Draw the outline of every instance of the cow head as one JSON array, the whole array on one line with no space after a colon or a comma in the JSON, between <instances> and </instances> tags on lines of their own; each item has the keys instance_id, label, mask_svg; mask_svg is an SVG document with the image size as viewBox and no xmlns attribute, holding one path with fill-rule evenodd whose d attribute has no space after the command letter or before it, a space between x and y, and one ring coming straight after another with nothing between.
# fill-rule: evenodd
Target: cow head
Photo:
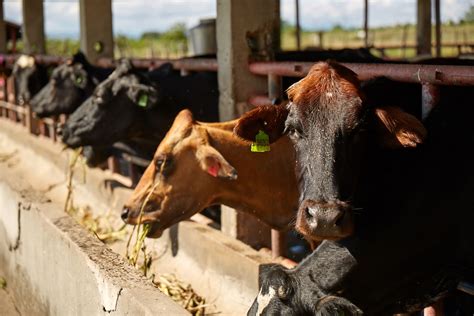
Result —
<instances>
[{"instance_id":1,"label":"cow head","mask_svg":"<svg viewBox=\"0 0 474 316\"><path fill-rule=\"evenodd\" d=\"M259 277L261 286L258 294L247 314L249 316L272 315L336 315L357 316L362 315L362 311L348 300L344 298L332 295L325 294L324 289L311 282L307 282L302 276L309 277L310 273L309 271L303 273L303 275L296 275L295 270L289 270L278 264L268 264L260 267L260 273Z\"/></svg>"},{"instance_id":2,"label":"cow head","mask_svg":"<svg viewBox=\"0 0 474 316\"><path fill-rule=\"evenodd\" d=\"M195 122L190 111L182 110L177 116L171 128L157 149L152 162L146 170L128 202L125 204L122 218L129 224L152 223L152 228L148 237L159 237L164 229L201 211L205 208L216 203L216 192L223 181L231 181L237 179L237 173L233 166L229 164L219 151L210 144L206 130Z\"/></svg>"},{"instance_id":3,"label":"cow head","mask_svg":"<svg viewBox=\"0 0 474 316\"><path fill-rule=\"evenodd\" d=\"M246 114L237 125L234 131L239 136L251 140L255 138L255 131L262 130L270 134L270 141L274 141L284 133L288 134L296 147L298 164L298 174L300 185L300 205L297 218L296 228L307 237L315 240L328 239L340 239L353 233L353 215L355 190L360 180L359 175L368 147L374 144L392 148L415 147L424 139L426 131L421 123L414 117L398 108L384 105L369 106L360 88L356 74L341 65L331 62L322 62L314 65L307 76L289 88L287 92L290 102L286 108L270 106L258 108Z\"/></svg>"},{"instance_id":4,"label":"cow head","mask_svg":"<svg viewBox=\"0 0 474 316\"><path fill-rule=\"evenodd\" d=\"M65 63L55 68L47 85L43 87L39 93L31 100L31 106L33 111L40 117L45 117L62 114L71 114L87 97L91 95L98 81L90 73L90 65L83 53L79 52Z\"/></svg>"},{"instance_id":5,"label":"cow head","mask_svg":"<svg viewBox=\"0 0 474 316\"><path fill-rule=\"evenodd\" d=\"M21 55L15 63L13 67L12 74L15 79L16 92L17 100L18 104L22 105L29 102L32 96L38 93L42 87L43 83L46 79L45 69L42 69L36 62L33 56Z\"/></svg>"},{"instance_id":6,"label":"cow head","mask_svg":"<svg viewBox=\"0 0 474 316\"><path fill-rule=\"evenodd\" d=\"M140 126L146 118L147 111L156 106L159 101L159 93L158 88L137 71L128 60L123 60L111 75L104 81L97 86L93 93L68 119L63 129L62 141L72 148L84 145L102 145L111 144L121 139L131 137L135 126ZM161 68L171 67L167 64Z\"/></svg>"}]
</instances>

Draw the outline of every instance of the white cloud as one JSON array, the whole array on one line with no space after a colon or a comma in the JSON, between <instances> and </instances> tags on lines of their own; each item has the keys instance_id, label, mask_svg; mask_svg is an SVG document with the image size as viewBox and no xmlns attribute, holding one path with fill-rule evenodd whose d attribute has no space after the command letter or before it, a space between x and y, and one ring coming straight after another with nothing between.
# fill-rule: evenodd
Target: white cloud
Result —
<instances>
[{"instance_id":1,"label":"white cloud","mask_svg":"<svg viewBox=\"0 0 474 316\"><path fill-rule=\"evenodd\" d=\"M145 31L155 30L162 31L179 22L184 22L188 28L196 25L201 18L216 17L216 0L113 0L113 25L115 34L126 34L132 36L138 36ZM324 29L329 28L337 24L347 26L362 26L364 0L300 0L301 23L304 28L311 29ZM67 37L79 38L79 6L77 0L45 0L45 28L47 36L56 37ZM400 23L414 23L416 18L416 0L369 0L369 26L390 25ZM459 20L467 9L473 4L473 0L441 0L442 20ZM21 0L5 0L4 5L4 14L6 19L21 23ZM294 6L295 0L281 0L281 14L283 19L294 24L295 16Z\"/></svg>"}]
</instances>

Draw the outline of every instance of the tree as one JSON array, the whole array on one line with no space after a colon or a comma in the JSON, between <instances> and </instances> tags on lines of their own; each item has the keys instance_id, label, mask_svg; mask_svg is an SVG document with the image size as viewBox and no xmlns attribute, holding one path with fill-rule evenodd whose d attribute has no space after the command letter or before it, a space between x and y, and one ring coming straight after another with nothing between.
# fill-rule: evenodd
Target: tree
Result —
<instances>
[{"instance_id":1,"label":"tree","mask_svg":"<svg viewBox=\"0 0 474 316\"><path fill-rule=\"evenodd\" d=\"M471 5L469 9L466 12L462 20L465 22L474 22L474 5Z\"/></svg>"}]
</instances>

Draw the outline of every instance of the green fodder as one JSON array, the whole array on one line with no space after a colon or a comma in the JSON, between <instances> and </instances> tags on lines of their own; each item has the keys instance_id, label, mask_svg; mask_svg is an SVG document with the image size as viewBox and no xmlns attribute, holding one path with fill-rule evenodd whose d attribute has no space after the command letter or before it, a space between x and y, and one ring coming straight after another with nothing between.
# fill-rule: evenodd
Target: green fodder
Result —
<instances>
[{"instance_id":1,"label":"green fodder","mask_svg":"<svg viewBox=\"0 0 474 316\"><path fill-rule=\"evenodd\" d=\"M185 283L177 279L175 275L169 274L162 274L153 280L153 284L162 292L176 302L182 306L187 310L194 315L205 315L205 308L209 306L209 304L205 304L205 299L196 294L192 288L190 284Z\"/></svg>"},{"instance_id":2,"label":"green fodder","mask_svg":"<svg viewBox=\"0 0 474 316\"><path fill-rule=\"evenodd\" d=\"M7 286L7 281L2 277L0 277L0 289L5 289Z\"/></svg>"},{"instance_id":3,"label":"green fodder","mask_svg":"<svg viewBox=\"0 0 474 316\"><path fill-rule=\"evenodd\" d=\"M82 182L86 183L85 164L81 157L82 151L82 147L81 147L73 151L73 152L68 165L66 179L66 186L67 192L64 207L64 211L76 220L80 224L95 235L100 240L105 243L111 243L118 240L123 240L126 234L125 225L123 225L117 229L111 224L113 221L113 217L110 211L97 215L94 214L89 206L76 206L74 202L74 186L73 181L77 164L82 163Z\"/></svg>"},{"instance_id":4,"label":"green fodder","mask_svg":"<svg viewBox=\"0 0 474 316\"><path fill-rule=\"evenodd\" d=\"M145 277L148 276L153 258L149 252L148 254L145 239L151 227L150 224L146 224L142 223L144 210L159 183L159 175L157 179L146 196L141 206L139 215L138 224L134 226L129 236L126 247L126 258L131 265L139 269L143 273ZM205 315L205 308L210 305L205 305L205 299L195 293L190 284L186 284L178 280L174 275L162 274L157 277L154 275L151 276L152 282L160 291L182 306L193 315ZM159 172L161 173L166 163L165 160ZM140 253L143 257L140 261ZM134 240L132 245L133 238Z\"/></svg>"}]
</instances>

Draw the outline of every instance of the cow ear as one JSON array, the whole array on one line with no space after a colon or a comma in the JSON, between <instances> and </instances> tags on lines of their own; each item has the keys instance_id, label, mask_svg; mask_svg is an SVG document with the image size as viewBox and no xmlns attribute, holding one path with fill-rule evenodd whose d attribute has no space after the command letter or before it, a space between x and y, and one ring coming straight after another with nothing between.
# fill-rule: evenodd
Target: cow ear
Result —
<instances>
[{"instance_id":1,"label":"cow ear","mask_svg":"<svg viewBox=\"0 0 474 316\"><path fill-rule=\"evenodd\" d=\"M377 133L382 146L394 149L404 147L415 147L423 142L427 134L427 131L421 122L411 114L405 112L401 109L397 107L393 107L385 107L375 108L375 112Z\"/></svg>"},{"instance_id":2,"label":"cow ear","mask_svg":"<svg viewBox=\"0 0 474 316\"><path fill-rule=\"evenodd\" d=\"M196 153L196 157L203 171L214 177L227 179L232 180L237 179L237 172L233 166L228 163L220 153L214 148L208 145L200 145Z\"/></svg>"},{"instance_id":3,"label":"cow ear","mask_svg":"<svg viewBox=\"0 0 474 316\"><path fill-rule=\"evenodd\" d=\"M86 57L83 52L79 50L76 54L73 55L72 59L68 60L67 64L69 65L78 63L84 65L84 66L88 66L90 65Z\"/></svg>"},{"instance_id":4,"label":"cow ear","mask_svg":"<svg viewBox=\"0 0 474 316\"><path fill-rule=\"evenodd\" d=\"M246 113L238 119L238 121L234 129L234 134L244 139L251 141L255 141L255 137L259 132L261 130L265 132L269 137L269 142L272 143L279 139L283 134L286 119L288 115L288 110L286 107L269 105L270 106L260 106Z\"/></svg>"},{"instance_id":5,"label":"cow ear","mask_svg":"<svg viewBox=\"0 0 474 316\"><path fill-rule=\"evenodd\" d=\"M128 88L127 93L128 97L139 107L147 110L153 108L158 102L158 91L154 87L142 84L133 84Z\"/></svg>"},{"instance_id":6,"label":"cow ear","mask_svg":"<svg viewBox=\"0 0 474 316\"><path fill-rule=\"evenodd\" d=\"M335 296L325 296L319 300L316 304L315 311L320 315L352 315L354 316L363 315L363 312L355 305L348 300L344 298Z\"/></svg>"}]
</instances>

